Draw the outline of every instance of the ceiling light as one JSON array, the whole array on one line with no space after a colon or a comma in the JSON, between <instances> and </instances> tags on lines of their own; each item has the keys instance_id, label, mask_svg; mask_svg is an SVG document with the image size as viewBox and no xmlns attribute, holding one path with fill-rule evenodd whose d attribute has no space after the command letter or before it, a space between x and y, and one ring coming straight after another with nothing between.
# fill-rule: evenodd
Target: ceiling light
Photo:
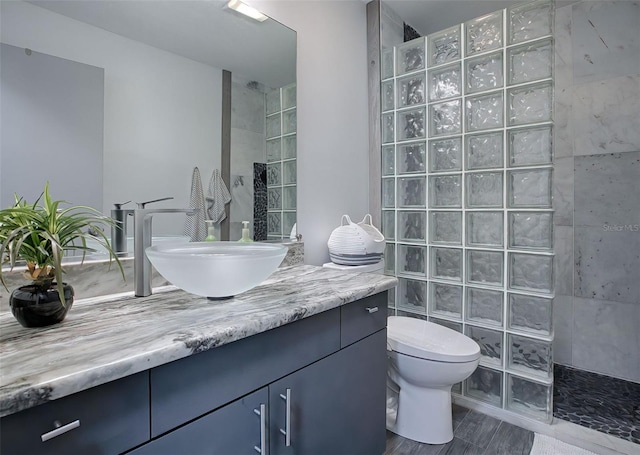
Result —
<instances>
[{"instance_id":1,"label":"ceiling light","mask_svg":"<svg viewBox=\"0 0 640 455\"><path fill-rule=\"evenodd\" d=\"M234 10L251 18L260 22L263 22L269 18L256 9L247 5L239 0L230 0L227 5L230 9Z\"/></svg>"}]
</instances>

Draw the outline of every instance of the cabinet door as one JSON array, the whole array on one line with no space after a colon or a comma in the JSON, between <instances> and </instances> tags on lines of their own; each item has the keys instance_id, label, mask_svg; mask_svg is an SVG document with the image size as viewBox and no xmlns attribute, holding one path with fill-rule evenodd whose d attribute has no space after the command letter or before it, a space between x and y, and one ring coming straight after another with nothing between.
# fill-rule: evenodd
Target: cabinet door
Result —
<instances>
[{"instance_id":1,"label":"cabinet door","mask_svg":"<svg viewBox=\"0 0 640 455\"><path fill-rule=\"evenodd\" d=\"M108 383L4 417L0 421L0 453L4 455L24 454L31 455L44 454L48 455L63 454L99 454L104 455L117 454L143 443L149 440L150 427L149 416L149 372L142 372Z\"/></svg>"},{"instance_id":2,"label":"cabinet door","mask_svg":"<svg viewBox=\"0 0 640 455\"><path fill-rule=\"evenodd\" d=\"M217 455L242 455L259 453L257 449L262 449L261 443L266 445L268 416L267 405L268 393L265 387L219 409L165 435L133 451L128 455L172 455L181 454L198 455L202 454ZM264 417L260 416L261 404Z\"/></svg>"},{"instance_id":3,"label":"cabinet door","mask_svg":"<svg viewBox=\"0 0 640 455\"><path fill-rule=\"evenodd\" d=\"M386 352L386 330L381 330L346 348L274 383L269 386L270 414L270 441L271 455L377 455L385 452ZM286 446L286 432L288 426L290 445ZM285 399L289 392L289 402Z\"/></svg>"}]
</instances>

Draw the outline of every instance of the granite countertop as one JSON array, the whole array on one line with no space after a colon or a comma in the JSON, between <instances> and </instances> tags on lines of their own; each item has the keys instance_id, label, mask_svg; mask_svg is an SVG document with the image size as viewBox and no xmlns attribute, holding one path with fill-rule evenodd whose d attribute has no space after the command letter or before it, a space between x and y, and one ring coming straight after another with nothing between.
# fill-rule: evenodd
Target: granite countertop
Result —
<instances>
[{"instance_id":1,"label":"granite countertop","mask_svg":"<svg viewBox=\"0 0 640 455\"><path fill-rule=\"evenodd\" d=\"M62 324L38 329L26 329L19 325L10 312L0 311L0 417L7 415L117 379L278 327L392 288L398 283L394 277L367 273L344 272L313 266L294 266L279 269L261 285L233 299L214 302L174 288L142 298L127 296L96 298L76 301ZM1 306L8 306L8 299L0 299Z\"/></svg>"}]
</instances>

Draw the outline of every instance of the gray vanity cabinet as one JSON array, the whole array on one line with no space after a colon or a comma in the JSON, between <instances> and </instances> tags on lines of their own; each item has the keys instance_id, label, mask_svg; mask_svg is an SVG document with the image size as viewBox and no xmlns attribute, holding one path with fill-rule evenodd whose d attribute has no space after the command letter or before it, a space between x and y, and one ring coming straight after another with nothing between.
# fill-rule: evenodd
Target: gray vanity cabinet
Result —
<instances>
[{"instance_id":1,"label":"gray vanity cabinet","mask_svg":"<svg viewBox=\"0 0 640 455\"><path fill-rule=\"evenodd\" d=\"M80 454L117 454L125 451L148 440L150 424L149 415L149 372L146 371L105 384L4 417L0 421L0 453L4 455L23 454L27 455Z\"/></svg>"},{"instance_id":2,"label":"gray vanity cabinet","mask_svg":"<svg viewBox=\"0 0 640 455\"><path fill-rule=\"evenodd\" d=\"M129 453L129 455L169 455L186 454L195 455L199 454L228 455L258 453L256 449L261 449L267 445L267 415L268 389L264 387L215 411L192 422Z\"/></svg>"},{"instance_id":3,"label":"gray vanity cabinet","mask_svg":"<svg viewBox=\"0 0 640 455\"><path fill-rule=\"evenodd\" d=\"M383 292L216 348L196 345L190 346L197 354L2 418L1 454L50 454L111 454L126 453L133 455L190 454L233 455L257 453L272 455L379 455L385 451L386 336L387 292ZM61 433L42 443L40 435Z\"/></svg>"},{"instance_id":4,"label":"gray vanity cabinet","mask_svg":"<svg viewBox=\"0 0 640 455\"><path fill-rule=\"evenodd\" d=\"M386 441L385 423L386 373L386 330L382 330L340 351L270 385L269 390L271 455L377 455L384 453ZM289 440L286 435L288 428Z\"/></svg>"}]
</instances>

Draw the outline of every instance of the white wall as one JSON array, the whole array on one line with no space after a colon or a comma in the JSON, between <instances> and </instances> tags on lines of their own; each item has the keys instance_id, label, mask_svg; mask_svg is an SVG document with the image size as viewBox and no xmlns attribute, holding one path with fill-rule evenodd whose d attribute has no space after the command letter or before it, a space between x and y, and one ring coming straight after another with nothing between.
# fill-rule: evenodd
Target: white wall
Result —
<instances>
[{"instance_id":1,"label":"white wall","mask_svg":"<svg viewBox=\"0 0 640 455\"><path fill-rule=\"evenodd\" d=\"M366 4L361 0L343 1L305 1L251 0L247 2L297 32L297 90L298 210L298 232L302 234L305 242L305 263L319 265L329 260L326 242L333 229L339 225L342 214L348 214L354 219L362 219L368 208L368 104L367 81Z\"/></svg>"},{"instance_id":2,"label":"white wall","mask_svg":"<svg viewBox=\"0 0 640 455\"><path fill-rule=\"evenodd\" d=\"M188 205L193 167L199 166L205 190L213 168L220 165L221 70L122 37L23 2L2 2L1 3L1 42L96 66L105 69L104 138L104 210L107 214L114 202L141 201L173 195L175 200L158 205L168 207L183 207ZM154 234L182 233L184 222L183 216L166 215L155 217Z\"/></svg>"}]
</instances>

